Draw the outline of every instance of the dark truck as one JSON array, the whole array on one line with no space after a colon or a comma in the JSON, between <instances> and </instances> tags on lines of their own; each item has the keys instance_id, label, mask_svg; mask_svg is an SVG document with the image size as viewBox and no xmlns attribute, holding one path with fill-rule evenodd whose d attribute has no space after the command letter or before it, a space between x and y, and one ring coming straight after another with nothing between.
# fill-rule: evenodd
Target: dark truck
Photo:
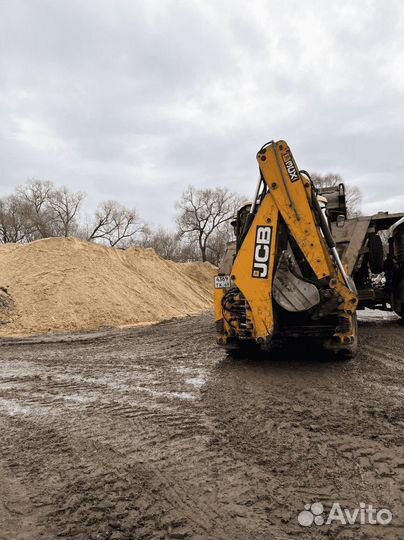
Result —
<instances>
[{"instance_id":1,"label":"dark truck","mask_svg":"<svg viewBox=\"0 0 404 540\"><path fill-rule=\"evenodd\" d=\"M326 210L331 229L339 254L348 274L352 276L358 292L359 300L358 308L378 309L396 312L400 317L404 318L404 213L396 213L380 212L371 216L347 217L345 190L343 183L336 186L319 189L319 195L327 199Z\"/></svg>"}]
</instances>

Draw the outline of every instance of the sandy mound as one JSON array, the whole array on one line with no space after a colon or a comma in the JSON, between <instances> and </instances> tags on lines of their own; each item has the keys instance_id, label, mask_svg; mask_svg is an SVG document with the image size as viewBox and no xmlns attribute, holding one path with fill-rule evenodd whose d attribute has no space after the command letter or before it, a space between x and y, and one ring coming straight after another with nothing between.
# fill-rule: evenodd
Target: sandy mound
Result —
<instances>
[{"instance_id":1,"label":"sandy mound","mask_svg":"<svg viewBox=\"0 0 404 540\"><path fill-rule=\"evenodd\" d=\"M150 249L133 248L126 250L113 249L72 238L51 238L27 244L8 244L0 246L0 284L2 295L0 306L0 336L21 335L36 333L95 329L107 326L120 326L159 321L173 317L197 313L212 307L212 279L215 269L207 263L195 263L183 264L162 260Z\"/></svg>"}]
</instances>

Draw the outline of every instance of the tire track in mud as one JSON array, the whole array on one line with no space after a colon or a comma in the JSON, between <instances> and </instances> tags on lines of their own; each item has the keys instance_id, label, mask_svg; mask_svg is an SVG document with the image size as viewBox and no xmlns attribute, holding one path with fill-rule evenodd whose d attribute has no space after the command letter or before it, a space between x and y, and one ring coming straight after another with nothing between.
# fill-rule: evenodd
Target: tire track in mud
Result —
<instances>
[{"instance_id":1,"label":"tire track in mud","mask_svg":"<svg viewBox=\"0 0 404 540\"><path fill-rule=\"evenodd\" d=\"M402 412L398 391L403 330L395 325L382 325L384 336L374 331L379 327L361 327L361 354L355 362L344 362L288 352L272 359L232 360L215 347L211 314L113 334L107 339L22 344L1 347L0 370L0 427L5 434L0 445L2 479L7 487L17 478L22 495L24 513L44 538L105 539L161 538L232 539L322 538L331 535L337 539L401 538L398 516L393 525L376 531L374 527L314 529L299 528L296 518L305 503L320 500L328 507L335 501L353 508L362 500L398 513L400 502L398 475L402 472L403 460L399 450ZM15 517L5 508L5 518L0 517L0 538L9 539L14 533ZM22 540L32 538L26 524L19 533Z\"/></svg>"},{"instance_id":2,"label":"tire track in mud","mask_svg":"<svg viewBox=\"0 0 404 540\"><path fill-rule=\"evenodd\" d=\"M225 448L242 451L246 461L262 464L282 483L280 490L275 483L270 489L273 499L280 501L282 509L302 509L306 502L320 501L329 507L335 500L352 507L358 506L360 501L368 501L379 507L391 508L396 517L394 526L387 530L377 531L371 526L363 526L354 534L354 538L401 538L403 529L400 501L399 477L402 478L403 458L401 433L403 418L399 389L404 339L402 328L393 325L383 327L383 331L396 341L398 354L394 356L389 352L387 362L375 328L361 327L361 352L356 361L345 363L303 357L296 361L280 360L232 363L229 368L236 372L229 383L226 361L220 365L217 386L212 386L212 399L218 420L227 438ZM322 538L325 531L301 531L291 524L288 533L309 538ZM336 538L353 537L351 532L330 527L326 534L334 534ZM246 396L247 406L237 415L234 405L241 393ZM270 512L275 522L283 519L278 507ZM224 385L228 385L228 391L223 391ZM377 379L377 392L374 383Z\"/></svg>"}]
</instances>

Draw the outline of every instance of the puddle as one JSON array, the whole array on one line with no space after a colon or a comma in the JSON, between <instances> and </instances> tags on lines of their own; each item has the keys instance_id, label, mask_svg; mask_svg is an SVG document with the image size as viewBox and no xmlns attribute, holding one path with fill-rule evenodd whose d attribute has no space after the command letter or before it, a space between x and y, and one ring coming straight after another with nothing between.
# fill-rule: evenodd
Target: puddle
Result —
<instances>
[{"instance_id":1,"label":"puddle","mask_svg":"<svg viewBox=\"0 0 404 540\"><path fill-rule=\"evenodd\" d=\"M163 391L155 390L145 387L135 387L136 392L137 391L146 393L156 397L164 397L182 399L189 400L193 400L197 398L193 393L189 392L167 391Z\"/></svg>"},{"instance_id":2,"label":"puddle","mask_svg":"<svg viewBox=\"0 0 404 540\"><path fill-rule=\"evenodd\" d=\"M28 406L21 405L21 404L14 400L9 400L4 398L0 398L0 411L4 413L9 416L30 415L35 415L39 416L44 415L48 415L49 413L48 409L40 408L42 407L36 408L38 407L33 408Z\"/></svg>"},{"instance_id":3,"label":"puddle","mask_svg":"<svg viewBox=\"0 0 404 540\"><path fill-rule=\"evenodd\" d=\"M189 376L185 380L185 384L193 386L196 388L201 388L206 381L206 371L201 369L196 368L186 367L181 366L176 368L176 372Z\"/></svg>"},{"instance_id":4,"label":"puddle","mask_svg":"<svg viewBox=\"0 0 404 540\"><path fill-rule=\"evenodd\" d=\"M202 376L190 378L186 379L186 383L194 386L198 388L200 388L205 383L206 379L206 378L201 375Z\"/></svg>"},{"instance_id":5,"label":"puddle","mask_svg":"<svg viewBox=\"0 0 404 540\"><path fill-rule=\"evenodd\" d=\"M76 394L72 394L70 395L63 395L62 398L67 401L71 401L81 403L86 403L93 402L97 399L92 397L87 396L83 396Z\"/></svg>"}]
</instances>

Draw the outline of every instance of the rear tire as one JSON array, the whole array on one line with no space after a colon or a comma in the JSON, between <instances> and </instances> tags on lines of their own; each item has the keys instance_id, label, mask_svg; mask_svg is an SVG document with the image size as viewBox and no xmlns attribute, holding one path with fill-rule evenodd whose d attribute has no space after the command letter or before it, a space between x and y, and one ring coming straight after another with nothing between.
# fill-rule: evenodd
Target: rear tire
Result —
<instances>
[{"instance_id":1,"label":"rear tire","mask_svg":"<svg viewBox=\"0 0 404 540\"><path fill-rule=\"evenodd\" d=\"M399 324L404 326L404 310L403 310L399 312L397 311L395 311L396 315L398 315L400 318L399 317L398 322Z\"/></svg>"},{"instance_id":2,"label":"rear tire","mask_svg":"<svg viewBox=\"0 0 404 540\"><path fill-rule=\"evenodd\" d=\"M260 352L259 346L257 345L255 341L238 341L237 345L233 345L229 347L225 347L226 353L233 359L249 358L254 357Z\"/></svg>"},{"instance_id":3,"label":"rear tire","mask_svg":"<svg viewBox=\"0 0 404 540\"><path fill-rule=\"evenodd\" d=\"M375 234L371 234L368 239L369 259L369 266L371 271L375 274L379 274L383 271L384 255L384 250L382 241L379 235Z\"/></svg>"}]
</instances>

